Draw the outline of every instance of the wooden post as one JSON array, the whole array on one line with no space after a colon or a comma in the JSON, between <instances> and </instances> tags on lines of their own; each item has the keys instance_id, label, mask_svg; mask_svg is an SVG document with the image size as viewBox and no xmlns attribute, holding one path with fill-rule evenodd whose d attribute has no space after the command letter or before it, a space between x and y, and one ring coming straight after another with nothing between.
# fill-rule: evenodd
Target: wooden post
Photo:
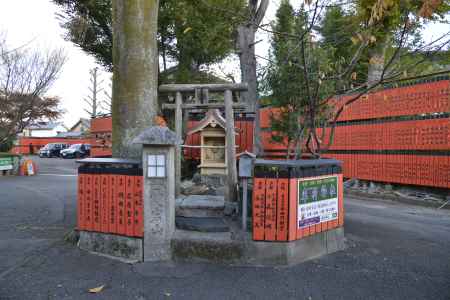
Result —
<instances>
[{"instance_id":1,"label":"wooden post","mask_svg":"<svg viewBox=\"0 0 450 300\"><path fill-rule=\"evenodd\" d=\"M248 188L248 178L244 177L245 178L242 178L243 191L242 206L242 229L245 233L247 230L247 206Z\"/></svg>"},{"instance_id":2,"label":"wooden post","mask_svg":"<svg viewBox=\"0 0 450 300\"><path fill-rule=\"evenodd\" d=\"M182 100L182 96L181 92L177 92L176 95L175 126L175 131L177 140L180 141L182 140L183 123ZM181 164L182 152L181 145L176 145L175 150L175 193L177 197L180 193L181 175Z\"/></svg>"},{"instance_id":3,"label":"wooden post","mask_svg":"<svg viewBox=\"0 0 450 300\"><path fill-rule=\"evenodd\" d=\"M199 88L195 88L195 93L194 102L197 103L201 103L200 98L201 100L201 89Z\"/></svg>"},{"instance_id":4,"label":"wooden post","mask_svg":"<svg viewBox=\"0 0 450 300\"><path fill-rule=\"evenodd\" d=\"M207 104L209 103L209 90L207 89L202 89L202 103Z\"/></svg>"},{"instance_id":5,"label":"wooden post","mask_svg":"<svg viewBox=\"0 0 450 300\"><path fill-rule=\"evenodd\" d=\"M226 133L226 147L227 169L227 185L228 191L227 195L228 201L235 201L236 199L237 176L236 161L235 135L234 118L233 107L232 92L231 90L225 90L224 100L225 104Z\"/></svg>"}]
</instances>

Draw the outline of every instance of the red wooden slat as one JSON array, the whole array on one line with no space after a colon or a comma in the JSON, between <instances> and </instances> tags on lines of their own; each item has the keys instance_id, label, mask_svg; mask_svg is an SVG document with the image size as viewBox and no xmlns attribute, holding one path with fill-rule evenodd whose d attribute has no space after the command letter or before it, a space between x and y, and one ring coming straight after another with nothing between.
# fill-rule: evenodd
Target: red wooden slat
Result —
<instances>
[{"instance_id":1,"label":"red wooden slat","mask_svg":"<svg viewBox=\"0 0 450 300\"><path fill-rule=\"evenodd\" d=\"M108 175L101 175L101 232L108 233L109 231L109 222L110 210L111 206L110 203L111 199L111 195L110 176Z\"/></svg>"},{"instance_id":2,"label":"red wooden slat","mask_svg":"<svg viewBox=\"0 0 450 300\"><path fill-rule=\"evenodd\" d=\"M265 204L266 198L265 194L266 178L254 178L253 197L252 201L253 205L252 209L253 231L253 240L264 240L264 236L265 232L264 230L265 222Z\"/></svg>"},{"instance_id":3,"label":"red wooden slat","mask_svg":"<svg viewBox=\"0 0 450 300\"><path fill-rule=\"evenodd\" d=\"M117 192L118 176L116 175L108 175L110 183L110 199L109 203L110 207L109 212L109 228L108 228L110 233L118 233L118 229L117 225L118 219L118 196Z\"/></svg>"},{"instance_id":4,"label":"red wooden slat","mask_svg":"<svg viewBox=\"0 0 450 300\"><path fill-rule=\"evenodd\" d=\"M141 237L143 237L144 228L143 221L143 177L141 176L134 176L134 228L133 233L134 231L134 236Z\"/></svg>"},{"instance_id":5,"label":"red wooden slat","mask_svg":"<svg viewBox=\"0 0 450 300\"><path fill-rule=\"evenodd\" d=\"M78 184L77 205L77 226L78 230L82 230L86 229L84 224L85 214L84 205L85 207L85 177L87 177L83 174L79 174L78 177Z\"/></svg>"},{"instance_id":6,"label":"red wooden slat","mask_svg":"<svg viewBox=\"0 0 450 300\"><path fill-rule=\"evenodd\" d=\"M129 236L134 236L134 199L133 194L135 182L134 177L136 176L125 176L126 177L125 198L125 217L126 235Z\"/></svg>"},{"instance_id":7,"label":"red wooden slat","mask_svg":"<svg viewBox=\"0 0 450 300\"><path fill-rule=\"evenodd\" d=\"M117 198L117 233L123 235L127 234L126 233L126 212L125 208L126 202L125 196L126 190L126 180L125 175L117 175L117 188L116 192Z\"/></svg>"},{"instance_id":8,"label":"red wooden slat","mask_svg":"<svg viewBox=\"0 0 450 300\"><path fill-rule=\"evenodd\" d=\"M277 208L277 179L273 178L266 178L266 182L265 215L265 221L264 226L265 236L265 240L270 241L276 241L276 233L277 229L276 228L277 224L276 220L277 214L276 212Z\"/></svg>"},{"instance_id":9,"label":"red wooden slat","mask_svg":"<svg viewBox=\"0 0 450 300\"><path fill-rule=\"evenodd\" d=\"M288 219L289 201L289 179L285 178L279 178L277 184L277 226L276 241L286 241L288 237L288 227L289 223Z\"/></svg>"}]
</instances>

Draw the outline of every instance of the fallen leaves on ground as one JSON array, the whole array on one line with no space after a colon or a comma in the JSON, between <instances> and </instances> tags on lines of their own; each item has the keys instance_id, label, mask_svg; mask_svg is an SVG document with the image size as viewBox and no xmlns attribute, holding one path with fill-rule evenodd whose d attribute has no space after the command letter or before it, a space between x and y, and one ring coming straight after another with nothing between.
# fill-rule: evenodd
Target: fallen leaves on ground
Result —
<instances>
[{"instance_id":1,"label":"fallen leaves on ground","mask_svg":"<svg viewBox=\"0 0 450 300\"><path fill-rule=\"evenodd\" d=\"M105 285L103 285L93 288L89 289L89 293L99 293L104 289Z\"/></svg>"}]
</instances>

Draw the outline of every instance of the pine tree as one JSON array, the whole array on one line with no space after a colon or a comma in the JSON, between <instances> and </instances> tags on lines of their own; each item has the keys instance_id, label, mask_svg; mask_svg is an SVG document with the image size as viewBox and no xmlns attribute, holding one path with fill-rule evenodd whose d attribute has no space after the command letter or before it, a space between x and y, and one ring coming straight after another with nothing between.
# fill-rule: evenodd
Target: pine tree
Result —
<instances>
[{"instance_id":1,"label":"pine tree","mask_svg":"<svg viewBox=\"0 0 450 300\"><path fill-rule=\"evenodd\" d=\"M287 0L283 0L276 14L276 22L272 29L273 33L271 45L271 63L268 68L266 80L266 91L271 94L270 101L274 113L271 117L272 138L274 142L283 143L288 149L287 157L292 155L293 150L296 150L297 157L301 155L302 146L307 129L310 125L305 117L310 106L311 92L317 91L307 84L309 82L318 79L321 64L327 63L324 53L317 46L307 27L307 15L303 8L296 12ZM304 54L312 63L308 65L307 73L300 62ZM304 43L304 47L300 47L299 43Z\"/></svg>"}]
</instances>

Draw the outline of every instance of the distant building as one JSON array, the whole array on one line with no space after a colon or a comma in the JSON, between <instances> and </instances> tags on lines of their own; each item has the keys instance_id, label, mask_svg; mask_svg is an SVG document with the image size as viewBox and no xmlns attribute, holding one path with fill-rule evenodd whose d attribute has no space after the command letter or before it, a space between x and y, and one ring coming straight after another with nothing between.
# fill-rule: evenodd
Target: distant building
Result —
<instances>
[{"instance_id":1,"label":"distant building","mask_svg":"<svg viewBox=\"0 0 450 300\"><path fill-rule=\"evenodd\" d=\"M88 119L80 118L80 120L75 123L67 132L60 132L57 136L57 137L68 138L78 138L83 137L89 134L90 132L91 121Z\"/></svg>"},{"instance_id":2,"label":"distant building","mask_svg":"<svg viewBox=\"0 0 450 300\"><path fill-rule=\"evenodd\" d=\"M36 122L29 126L25 128L21 135L21 136L26 137L55 137L59 134L67 131L67 129L62 122L40 121L36 121Z\"/></svg>"}]
</instances>

